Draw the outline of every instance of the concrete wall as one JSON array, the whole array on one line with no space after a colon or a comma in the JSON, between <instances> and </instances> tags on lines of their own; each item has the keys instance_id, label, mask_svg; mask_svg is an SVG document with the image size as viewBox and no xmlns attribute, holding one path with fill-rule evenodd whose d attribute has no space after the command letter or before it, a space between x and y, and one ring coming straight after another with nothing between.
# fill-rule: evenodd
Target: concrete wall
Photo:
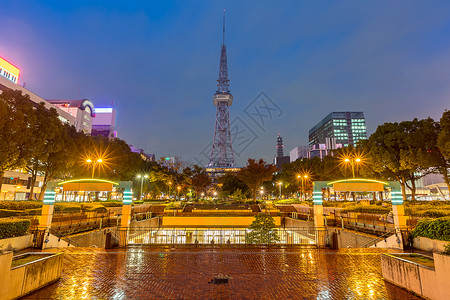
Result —
<instances>
[{"instance_id":1,"label":"concrete wall","mask_svg":"<svg viewBox=\"0 0 450 300\"><path fill-rule=\"evenodd\" d=\"M442 300L447 299L450 294L450 285L448 284L450 281L450 256L434 253L433 255L435 268L434 269L411 262L401 258L396 257L386 254L382 254L381 260L382 268L382 273L385 280L414 292L417 294L430 299Z\"/></svg>"},{"instance_id":2,"label":"concrete wall","mask_svg":"<svg viewBox=\"0 0 450 300\"><path fill-rule=\"evenodd\" d=\"M130 228L131 230L135 229L146 228L153 227L151 228L158 227L159 227L160 217L153 217L153 218L145 220L139 221L131 221L130 224Z\"/></svg>"},{"instance_id":3,"label":"concrete wall","mask_svg":"<svg viewBox=\"0 0 450 300\"><path fill-rule=\"evenodd\" d=\"M361 233L350 231L348 230L336 229L338 236L338 244L339 248L357 248L365 245L371 241L373 241L376 237L368 235Z\"/></svg>"},{"instance_id":4,"label":"concrete wall","mask_svg":"<svg viewBox=\"0 0 450 300\"><path fill-rule=\"evenodd\" d=\"M12 251L17 251L25 249L33 246L33 235L29 234L28 234L24 236L23 236L4 239L0 239L0 249Z\"/></svg>"},{"instance_id":5,"label":"concrete wall","mask_svg":"<svg viewBox=\"0 0 450 300\"><path fill-rule=\"evenodd\" d=\"M193 217L189 216L184 217L170 216L164 216L162 220L162 225L166 227L172 227L176 226L181 227L206 227L204 226L213 227L219 227L224 226L233 227L231 226L240 227L247 227L254 221L254 216L231 216L227 217L217 216L198 216ZM275 216L274 218L276 226L280 226L281 222L281 217Z\"/></svg>"},{"instance_id":6,"label":"concrete wall","mask_svg":"<svg viewBox=\"0 0 450 300\"><path fill-rule=\"evenodd\" d=\"M37 260L11 269L11 264L13 256L13 252L7 252L9 253L0 254L0 281L2 285L0 289L0 299L14 299L25 295L48 284L57 280L61 277L63 261L63 254L61 253L56 254L52 253L32 253L34 254L43 255L43 258Z\"/></svg>"},{"instance_id":7,"label":"concrete wall","mask_svg":"<svg viewBox=\"0 0 450 300\"><path fill-rule=\"evenodd\" d=\"M450 242L446 241L435 240L424 237L417 237L413 239L413 246L414 248L430 252L443 252L444 250L444 246L448 243L450 243Z\"/></svg>"},{"instance_id":8,"label":"concrete wall","mask_svg":"<svg viewBox=\"0 0 450 300\"><path fill-rule=\"evenodd\" d=\"M377 246L371 245L369 246L372 248L382 248L397 249L404 250L403 239L401 235L401 234L394 234L390 236L377 242L376 245Z\"/></svg>"},{"instance_id":9,"label":"concrete wall","mask_svg":"<svg viewBox=\"0 0 450 300\"><path fill-rule=\"evenodd\" d=\"M288 217L287 216L284 220L284 226L285 228L292 227L303 228L307 228L314 229L314 222L312 221L307 221L295 219Z\"/></svg>"},{"instance_id":10,"label":"concrete wall","mask_svg":"<svg viewBox=\"0 0 450 300\"><path fill-rule=\"evenodd\" d=\"M109 231L114 231L117 229L113 228L105 228L105 229L89 231L89 232L77 234L78 235L69 236L68 238L73 241L78 245L75 246L84 247L90 247L95 246L100 248L104 248L105 247L106 237L106 233Z\"/></svg>"},{"instance_id":11,"label":"concrete wall","mask_svg":"<svg viewBox=\"0 0 450 300\"><path fill-rule=\"evenodd\" d=\"M360 233L333 227L328 227L328 232L336 231L338 238L338 246L341 248L347 248L345 247L355 248L360 247L375 239L376 237ZM300 227L307 228L310 230L314 230L314 222L294 219L287 217L285 220L285 228L292 227Z\"/></svg>"}]
</instances>

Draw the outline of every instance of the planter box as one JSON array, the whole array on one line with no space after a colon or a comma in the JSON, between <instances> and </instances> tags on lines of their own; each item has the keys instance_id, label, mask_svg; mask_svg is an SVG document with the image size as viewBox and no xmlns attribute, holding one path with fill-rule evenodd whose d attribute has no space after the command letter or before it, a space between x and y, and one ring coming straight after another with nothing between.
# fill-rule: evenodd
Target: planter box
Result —
<instances>
[{"instance_id":1,"label":"planter box","mask_svg":"<svg viewBox=\"0 0 450 300\"><path fill-rule=\"evenodd\" d=\"M24 236L23 236L4 239L0 239L0 249L11 251L16 251L25 249L33 246L33 235L29 234L28 234Z\"/></svg>"},{"instance_id":2,"label":"planter box","mask_svg":"<svg viewBox=\"0 0 450 300\"><path fill-rule=\"evenodd\" d=\"M450 243L450 242L446 241L436 240L424 237L417 237L413 239L413 247L424 251L433 252L443 252L444 250L444 246L448 243Z\"/></svg>"},{"instance_id":3,"label":"planter box","mask_svg":"<svg viewBox=\"0 0 450 300\"><path fill-rule=\"evenodd\" d=\"M13 257L13 252L8 252L0 254L0 282L5 283L0 290L0 299L15 299L23 296L51 283L57 280L61 277L63 260L63 253L50 253L34 252L23 254L15 258L22 258L28 255L39 256L34 260L29 262L25 262L22 264L11 268Z\"/></svg>"},{"instance_id":4,"label":"planter box","mask_svg":"<svg viewBox=\"0 0 450 300\"><path fill-rule=\"evenodd\" d=\"M407 258L407 254L402 258L387 254L382 254L381 259L382 271L383 277L385 280L409 290L423 297L430 299L442 300L447 299L450 294L450 285L447 283L450 282L450 256L433 253L434 265L434 269L408 260Z\"/></svg>"}]
</instances>

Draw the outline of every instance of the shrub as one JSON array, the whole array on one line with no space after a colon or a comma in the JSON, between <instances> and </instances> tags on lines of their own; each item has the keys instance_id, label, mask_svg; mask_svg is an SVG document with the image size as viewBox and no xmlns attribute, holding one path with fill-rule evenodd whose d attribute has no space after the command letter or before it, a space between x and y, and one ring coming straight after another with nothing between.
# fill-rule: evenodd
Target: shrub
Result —
<instances>
[{"instance_id":1,"label":"shrub","mask_svg":"<svg viewBox=\"0 0 450 300\"><path fill-rule=\"evenodd\" d=\"M430 219L423 219L419 221L417 225L411 233L411 237L428 237L426 238L441 240L446 241L450 241L450 217L442 217L444 218Z\"/></svg>"},{"instance_id":2,"label":"shrub","mask_svg":"<svg viewBox=\"0 0 450 300\"><path fill-rule=\"evenodd\" d=\"M0 218L5 218L15 216L21 215L19 214L22 213L22 211L15 210L1 209L0 210Z\"/></svg>"},{"instance_id":3,"label":"shrub","mask_svg":"<svg viewBox=\"0 0 450 300\"><path fill-rule=\"evenodd\" d=\"M123 203L120 201L102 201L100 202L94 202L94 204L103 205L101 206L108 207L121 207ZM137 202L136 200L135 203Z\"/></svg>"},{"instance_id":4,"label":"shrub","mask_svg":"<svg viewBox=\"0 0 450 300\"><path fill-rule=\"evenodd\" d=\"M0 201L0 209L13 210L22 210L40 208L42 207L43 203L39 201Z\"/></svg>"},{"instance_id":5,"label":"shrub","mask_svg":"<svg viewBox=\"0 0 450 300\"><path fill-rule=\"evenodd\" d=\"M13 220L0 220L0 239L22 236L26 234L29 228L31 223L30 220L17 220L11 219Z\"/></svg>"},{"instance_id":6,"label":"shrub","mask_svg":"<svg viewBox=\"0 0 450 300\"><path fill-rule=\"evenodd\" d=\"M391 211L391 207L385 207L373 205L355 205L347 207L346 207L342 209L341 213L352 212L371 213L383 214L387 214Z\"/></svg>"},{"instance_id":7,"label":"shrub","mask_svg":"<svg viewBox=\"0 0 450 300\"><path fill-rule=\"evenodd\" d=\"M63 203L55 203L54 208L55 212L80 212L81 210L81 205L78 203L65 202Z\"/></svg>"},{"instance_id":8,"label":"shrub","mask_svg":"<svg viewBox=\"0 0 450 300\"><path fill-rule=\"evenodd\" d=\"M107 210L102 204L94 203L81 203L81 207L82 211L93 212L107 212Z\"/></svg>"},{"instance_id":9,"label":"shrub","mask_svg":"<svg viewBox=\"0 0 450 300\"><path fill-rule=\"evenodd\" d=\"M448 216L450 215L450 211L441 210L437 209L431 209L427 210L422 214L426 217L436 218Z\"/></svg>"},{"instance_id":10,"label":"shrub","mask_svg":"<svg viewBox=\"0 0 450 300\"><path fill-rule=\"evenodd\" d=\"M447 243L444 247L444 251L442 253L446 255L450 255L450 243Z\"/></svg>"}]
</instances>

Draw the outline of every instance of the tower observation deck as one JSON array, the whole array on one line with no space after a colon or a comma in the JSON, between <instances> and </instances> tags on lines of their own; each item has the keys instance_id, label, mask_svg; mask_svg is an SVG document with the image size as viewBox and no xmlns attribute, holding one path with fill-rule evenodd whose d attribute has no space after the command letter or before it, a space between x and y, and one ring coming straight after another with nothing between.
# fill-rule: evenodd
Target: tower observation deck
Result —
<instances>
[{"instance_id":1,"label":"tower observation deck","mask_svg":"<svg viewBox=\"0 0 450 300\"><path fill-rule=\"evenodd\" d=\"M221 47L220 66L219 71L218 88L213 97L213 103L216 108L216 115L214 137L210 155L209 167L230 167L234 166L234 158L230 128L230 123L229 108L233 102L233 97L229 90L229 84L227 62L227 57L225 41L225 12L224 10L223 21L223 42Z\"/></svg>"}]
</instances>

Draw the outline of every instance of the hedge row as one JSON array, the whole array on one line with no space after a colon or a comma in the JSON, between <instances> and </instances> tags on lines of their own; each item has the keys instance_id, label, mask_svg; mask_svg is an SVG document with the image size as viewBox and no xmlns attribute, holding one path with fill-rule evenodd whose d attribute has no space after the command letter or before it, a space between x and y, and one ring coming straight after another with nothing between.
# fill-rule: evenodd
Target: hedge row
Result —
<instances>
[{"instance_id":1,"label":"hedge row","mask_svg":"<svg viewBox=\"0 0 450 300\"><path fill-rule=\"evenodd\" d=\"M353 205L355 206L350 206L345 208L341 211L342 213L351 212L374 213L379 214L387 214L391 211L391 207L385 207L374 205Z\"/></svg>"},{"instance_id":2,"label":"hedge row","mask_svg":"<svg viewBox=\"0 0 450 300\"><path fill-rule=\"evenodd\" d=\"M411 237L426 237L432 239L440 240L445 241L450 241L450 217L442 217L444 218L430 219L424 219L420 220L415 228L411 233Z\"/></svg>"},{"instance_id":3,"label":"hedge row","mask_svg":"<svg viewBox=\"0 0 450 300\"><path fill-rule=\"evenodd\" d=\"M0 220L0 239L22 236L26 234L29 228L31 223L30 220Z\"/></svg>"},{"instance_id":4,"label":"hedge row","mask_svg":"<svg viewBox=\"0 0 450 300\"><path fill-rule=\"evenodd\" d=\"M0 201L0 209L13 210L20 210L35 209L43 207L43 203L39 201Z\"/></svg>"}]
</instances>

